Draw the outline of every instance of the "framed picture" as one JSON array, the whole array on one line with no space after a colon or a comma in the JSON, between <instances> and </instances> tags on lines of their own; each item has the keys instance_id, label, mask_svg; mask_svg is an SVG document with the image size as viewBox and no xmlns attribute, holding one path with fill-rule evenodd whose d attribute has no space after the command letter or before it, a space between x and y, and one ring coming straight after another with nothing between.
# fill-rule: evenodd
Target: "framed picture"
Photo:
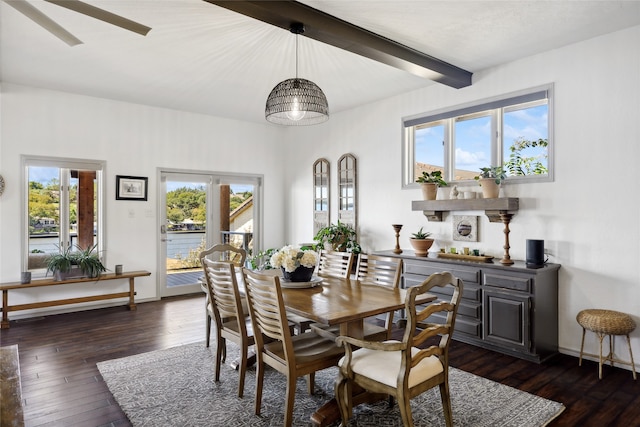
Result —
<instances>
[{"instance_id":1,"label":"framed picture","mask_svg":"<svg viewBox=\"0 0 640 427\"><path fill-rule=\"evenodd\" d=\"M147 195L148 191L147 187L148 181L147 177L124 176L116 175L116 200L128 200L147 201Z\"/></svg>"},{"instance_id":2,"label":"framed picture","mask_svg":"<svg viewBox=\"0 0 640 427\"><path fill-rule=\"evenodd\" d=\"M453 215L453 241L465 241L478 242L478 216L466 216Z\"/></svg>"}]
</instances>

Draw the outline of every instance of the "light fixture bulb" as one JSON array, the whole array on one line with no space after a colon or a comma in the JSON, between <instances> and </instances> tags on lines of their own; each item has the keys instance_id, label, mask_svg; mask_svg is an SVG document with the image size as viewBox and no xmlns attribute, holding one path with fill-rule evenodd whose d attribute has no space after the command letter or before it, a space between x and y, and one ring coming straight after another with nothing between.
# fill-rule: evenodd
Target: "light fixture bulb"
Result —
<instances>
[{"instance_id":1,"label":"light fixture bulb","mask_svg":"<svg viewBox=\"0 0 640 427\"><path fill-rule=\"evenodd\" d=\"M306 113L305 111L301 110L300 105L300 103L298 97L294 97L292 107L293 108L285 113L287 117L291 120L295 121L299 121L305 117Z\"/></svg>"}]
</instances>

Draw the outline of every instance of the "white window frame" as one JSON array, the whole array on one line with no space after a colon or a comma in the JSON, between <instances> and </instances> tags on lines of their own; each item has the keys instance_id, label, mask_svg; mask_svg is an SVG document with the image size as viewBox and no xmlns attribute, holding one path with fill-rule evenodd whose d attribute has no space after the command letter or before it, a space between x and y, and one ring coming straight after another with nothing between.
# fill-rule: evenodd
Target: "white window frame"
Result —
<instances>
[{"instance_id":1,"label":"white window frame","mask_svg":"<svg viewBox=\"0 0 640 427\"><path fill-rule=\"evenodd\" d=\"M503 183L512 183L552 182L554 178L554 144L553 119L554 115L553 96L553 83L457 106L445 108L427 113L402 118L401 122L402 130L402 189L414 189L420 187L415 181L415 126L444 121L445 131L444 163L445 165L444 180L462 185L470 180L454 180L455 144L454 123L456 118L491 111L492 119L492 134L491 165L501 165L510 159L503 158L502 119L503 111L520 104L529 103L533 104L546 101L548 112L548 136L547 159L548 173L544 175L509 176Z\"/></svg>"},{"instance_id":2,"label":"white window frame","mask_svg":"<svg viewBox=\"0 0 640 427\"><path fill-rule=\"evenodd\" d=\"M21 193L22 200L21 231L22 238L21 251L21 271L31 271L35 277L44 277L47 269L28 270L29 246L29 177L28 168L34 166L74 170L95 170L97 186L96 193L97 214L96 233L97 250L103 263L107 263L105 254L106 244L105 219L105 184L106 162L97 160L62 158L23 155L21 157L23 186ZM69 220L68 203L69 191L62 191L60 197L60 204L66 208L60 211L60 226L59 242L65 242L70 241L68 227L62 227L63 223L68 224ZM63 175L59 186L69 186L67 179L68 175Z\"/></svg>"}]
</instances>

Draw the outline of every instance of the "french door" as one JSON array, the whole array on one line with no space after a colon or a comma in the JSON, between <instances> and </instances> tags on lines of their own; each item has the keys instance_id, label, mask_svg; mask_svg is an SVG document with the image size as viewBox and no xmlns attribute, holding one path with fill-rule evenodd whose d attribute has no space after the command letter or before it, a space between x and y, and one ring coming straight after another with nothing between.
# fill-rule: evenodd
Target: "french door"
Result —
<instances>
[{"instance_id":1,"label":"french door","mask_svg":"<svg viewBox=\"0 0 640 427\"><path fill-rule=\"evenodd\" d=\"M199 260L199 253L214 244L226 243L243 248L250 254L254 246L259 247L258 243L260 236L260 214L261 177L255 176L182 171L160 170L159 175L159 239L158 274L161 297L172 296L200 292L200 279L203 273Z\"/></svg>"}]
</instances>

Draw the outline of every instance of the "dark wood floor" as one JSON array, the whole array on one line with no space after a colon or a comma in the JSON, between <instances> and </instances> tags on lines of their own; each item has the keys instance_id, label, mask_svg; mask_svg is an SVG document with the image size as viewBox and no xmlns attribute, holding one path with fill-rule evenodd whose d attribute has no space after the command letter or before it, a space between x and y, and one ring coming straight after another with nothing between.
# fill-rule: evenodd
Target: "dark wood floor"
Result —
<instances>
[{"instance_id":1,"label":"dark wood floor","mask_svg":"<svg viewBox=\"0 0 640 427\"><path fill-rule=\"evenodd\" d=\"M175 298L140 304L137 311L128 311L124 306L11 322L11 328L0 331L0 345L19 344L26 426L126 426L130 424L104 383L96 367L97 362L204 340L203 296ZM550 426L640 426L640 381L634 382L630 371L617 368L605 367L603 380L597 380L597 364L587 361L579 368L577 358L561 355L542 365L524 361L454 341L451 348L451 364L458 368L546 398L562 402L567 408Z\"/></svg>"}]
</instances>

